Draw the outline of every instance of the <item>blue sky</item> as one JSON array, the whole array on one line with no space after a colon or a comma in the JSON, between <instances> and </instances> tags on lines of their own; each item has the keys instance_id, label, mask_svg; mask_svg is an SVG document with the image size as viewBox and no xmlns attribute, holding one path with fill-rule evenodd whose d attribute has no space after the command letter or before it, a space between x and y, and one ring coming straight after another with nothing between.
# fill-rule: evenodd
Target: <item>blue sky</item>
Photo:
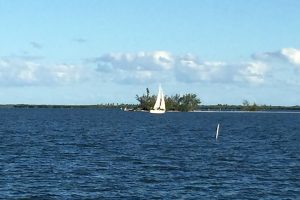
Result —
<instances>
[{"instance_id":1,"label":"blue sky","mask_svg":"<svg viewBox=\"0 0 300 200\"><path fill-rule=\"evenodd\" d=\"M244 99L258 104L287 105L300 105L300 0L253 0L249 1L239 0L222 1L216 0L151 0L130 0L126 1L116 0L46 0L42 1L30 0L21 1L15 0L0 0L0 103L69 104L91 104L112 102L117 103L136 103L134 95L144 93L146 87L155 94L159 83L161 83L165 93L169 95L189 93L196 93L204 104L241 104Z\"/></svg>"}]
</instances>

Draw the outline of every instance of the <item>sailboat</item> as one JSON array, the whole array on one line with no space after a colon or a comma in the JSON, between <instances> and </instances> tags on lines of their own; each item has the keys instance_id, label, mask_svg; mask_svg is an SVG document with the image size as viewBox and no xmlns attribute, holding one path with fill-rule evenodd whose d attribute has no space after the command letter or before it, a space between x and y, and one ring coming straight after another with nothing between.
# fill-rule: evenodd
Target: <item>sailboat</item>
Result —
<instances>
[{"instance_id":1,"label":"sailboat","mask_svg":"<svg viewBox=\"0 0 300 200\"><path fill-rule=\"evenodd\" d=\"M160 85L159 84L159 88L157 98L154 106L152 110L150 110L150 113L158 114L162 114L165 113L166 110L164 96L163 91Z\"/></svg>"}]
</instances>

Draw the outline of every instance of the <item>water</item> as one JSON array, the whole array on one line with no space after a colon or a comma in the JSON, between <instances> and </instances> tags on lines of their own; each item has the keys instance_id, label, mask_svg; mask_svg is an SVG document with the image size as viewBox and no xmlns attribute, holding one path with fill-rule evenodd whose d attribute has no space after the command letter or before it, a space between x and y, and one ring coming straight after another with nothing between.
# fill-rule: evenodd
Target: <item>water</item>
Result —
<instances>
[{"instance_id":1,"label":"water","mask_svg":"<svg viewBox=\"0 0 300 200\"><path fill-rule=\"evenodd\" d=\"M116 110L62 109L0 109L0 198L5 199L273 199L299 199L300 193L300 113L167 113L163 115L153 115L141 112L124 112ZM216 125L220 123L219 136L217 142L215 137Z\"/></svg>"}]
</instances>

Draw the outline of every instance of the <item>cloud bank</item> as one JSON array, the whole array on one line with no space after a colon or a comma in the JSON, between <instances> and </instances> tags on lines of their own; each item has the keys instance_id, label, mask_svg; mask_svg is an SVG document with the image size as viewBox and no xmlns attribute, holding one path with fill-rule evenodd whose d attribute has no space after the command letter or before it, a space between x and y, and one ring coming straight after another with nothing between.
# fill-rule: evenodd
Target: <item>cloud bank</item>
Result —
<instances>
[{"instance_id":1,"label":"cloud bank","mask_svg":"<svg viewBox=\"0 0 300 200\"><path fill-rule=\"evenodd\" d=\"M135 84L151 82L156 81L160 79L169 77L168 72L172 70L174 63L173 56L169 52L161 51L156 51L156 52L122 53L110 53L94 59L93 60L97 65L97 69L98 73L103 74L109 79L116 82L122 83Z\"/></svg>"},{"instance_id":2,"label":"cloud bank","mask_svg":"<svg viewBox=\"0 0 300 200\"><path fill-rule=\"evenodd\" d=\"M266 52L255 54L251 57L256 60L261 60L266 62L275 61L280 61L286 64L288 63L293 65L297 67L300 67L300 50L293 48L284 48L280 50L272 52Z\"/></svg>"},{"instance_id":3,"label":"cloud bank","mask_svg":"<svg viewBox=\"0 0 300 200\"><path fill-rule=\"evenodd\" d=\"M86 81L91 81L108 82L123 84L138 84L171 82L176 83L199 84L205 83L210 84L232 85L244 87L249 86L273 85L278 83L291 85L300 85L298 78L300 71L300 50L293 48L284 48L280 50L272 52L265 52L253 54L248 60L237 62L224 62L219 60L209 61L201 59L197 56L192 54L180 55L173 55L171 52L163 51L128 53L110 53L96 57L87 59L88 62L81 64L66 64L62 63L52 64L43 64L40 60L20 57L8 57L0 58L0 82L2 86L47 85L56 85L80 83Z\"/></svg>"},{"instance_id":4,"label":"cloud bank","mask_svg":"<svg viewBox=\"0 0 300 200\"><path fill-rule=\"evenodd\" d=\"M243 86L247 85L258 86L265 84L270 84L280 78L282 71L287 75L294 76L293 68L300 68L300 51L292 48L285 48L281 50L273 52L265 52L253 55L249 60L238 62L208 61L199 59L197 56L191 54L181 55L173 55L169 52L163 51L148 52L128 53L112 53L98 57L93 59L93 62L97 64L97 69L98 73L106 75L112 81L127 83L131 83L154 82L158 81L162 82L169 81L188 83L234 84Z\"/></svg>"},{"instance_id":5,"label":"cloud bank","mask_svg":"<svg viewBox=\"0 0 300 200\"><path fill-rule=\"evenodd\" d=\"M86 79L86 73L85 69L79 66L72 65L68 64L49 64L47 65L43 64L38 60L28 58L16 57L10 57L8 58L0 58L0 80L1 86L28 86L47 85L51 86L55 85L72 84Z\"/></svg>"}]
</instances>

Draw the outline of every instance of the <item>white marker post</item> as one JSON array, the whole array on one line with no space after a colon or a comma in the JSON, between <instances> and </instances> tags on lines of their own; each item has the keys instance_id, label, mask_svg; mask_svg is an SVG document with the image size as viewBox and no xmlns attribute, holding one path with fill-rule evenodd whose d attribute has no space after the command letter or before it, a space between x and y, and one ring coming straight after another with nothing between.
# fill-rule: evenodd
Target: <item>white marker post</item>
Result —
<instances>
[{"instance_id":1,"label":"white marker post","mask_svg":"<svg viewBox=\"0 0 300 200\"><path fill-rule=\"evenodd\" d=\"M217 125L216 134L216 141L218 139L219 131L219 124Z\"/></svg>"}]
</instances>

